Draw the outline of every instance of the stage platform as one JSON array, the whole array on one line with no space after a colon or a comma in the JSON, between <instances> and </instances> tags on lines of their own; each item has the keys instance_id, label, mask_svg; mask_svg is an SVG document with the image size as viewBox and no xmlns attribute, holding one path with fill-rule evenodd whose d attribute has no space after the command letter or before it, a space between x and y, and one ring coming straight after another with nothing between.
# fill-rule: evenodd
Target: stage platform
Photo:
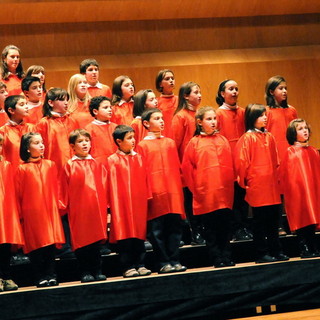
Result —
<instances>
[{"instance_id":1,"label":"stage platform","mask_svg":"<svg viewBox=\"0 0 320 320\"><path fill-rule=\"evenodd\" d=\"M160 275L154 273L150 276L127 279L120 277L109 277L107 281L82 284L78 281L74 282L62 283L57 287L38 289L34 287L24 287L15 292L0 294L0 320L16 319L56 320L65 319L75 320L108 319L200 319L233 319L241 317L257 315L257 309L264 313L270 313L272 309L280 312L316 308L320 307L320 258L308 259L293 258L289 261L267 264L241 263L234 267L215 269L210 267L190 269L183 273Z\"/></svg>"}]
</instances>

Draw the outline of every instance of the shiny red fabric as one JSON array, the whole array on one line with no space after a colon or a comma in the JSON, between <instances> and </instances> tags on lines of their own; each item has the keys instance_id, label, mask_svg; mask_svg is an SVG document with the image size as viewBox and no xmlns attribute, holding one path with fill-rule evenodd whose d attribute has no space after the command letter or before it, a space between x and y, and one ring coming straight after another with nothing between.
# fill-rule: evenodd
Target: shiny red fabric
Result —
<instances>
[{"instance_id":1,"label":"shiny red fabric","mask_svg":"<svg viewBox=\"0 0 320 320\"><path fill-rule=\"evenodd\" d=\"M193 211L194 215L199 215L208 213L220 209L228 208L232 209L233 205L234 185L234 175L232 155L231 149L228 140L223 136L219 134L215 134L210 136L199 135L192 138L187 146L185 150L182 166L183 175L186 183L193 195Z\"/></svg>"},{"instance_id":2,"label":"shiny red fabric","mask_svg":"<svg viewBox=\"0 0 320 320\"><path fill-rule=\"evenodd\" d=\"M158 99L158 108L162 111L165 124L163 133L162 134L167 137L172 138L173 138L172 126L172 122L174 114L175 111L178 105L178 97L175 95L169 95L171 96L165 95L161 95Z\"/></svg>"},{"instance_id":3,"label":"shiny red fabric","mask_svg":"<svg viewBox=\"0 0 320 320\"><path fill-rule=\"evenodd\" d=\"M7 123L9 119L6 112L0 112L0 127L1 127Z\"/></svg>"},{"instance_id":4,"label":"shiny red fabric","mask_svg":"<svg viewBox=\"0 0 320 320\"><path fill-rule=\"evenodd\" d=\"M61 177L60 209L68 213L71 235L71 241L73 250L80 248L99 241L104 241L108 238L106 233L107 225L107 173L105 168L99 163L93 159L73 160L70 159L65 165Z\"/></svg>"},{"instance_id":5,"label":"shiny red fabric","mask_svg":"<svg viewBox=\"0 0 320 320\"><path fill-rule=\"evenodd\" d=\"M88 87L88 91L91 97L100 96L105 96L111 99L112 97L112 93L110 87L106 85L102 84L102 88L94 87Z\"/></svg>"},{"instance_id":6,"label":"shiny red fabric","mask_svg":"<svg viewBox=\"0 0 320 320\"><path fill-rule=\"evenodd\" d=\"M132 124L131 122L131 127L133 128L135 132L134 137L136 141L136 145L147 136L148 132L148 131L142 124L141 117L133 119Z\"/></svg>"},{"instance_id":7,"label":"shiny red fabric","mask_svg":"<svg viewBox=\"0 0 320 320\"><path fill-rule=\"evenodd\" d=\"M163 137L164 138L153 139L149 140L145 139L138 144L137 148L137 152L143 156L148 174L152 192L152 198L149 202L148 215L148 220L150 220L169 213L180 214L183 218L185 217L181 178L180 165L179 159L174 141L172 139Z\"/></svg>"},{"instance_id":8,"label":"shiny red fabric","mask_svg":"<svg viewBox=\"0 0 320 320\"><path fill-rule=\"evenodd\" d=\"M312 147L290 146L284 156L283 160L280 165L280 180L284 193L285 203L285 207L290 228L293 231L312 224L319 225L320 221L320 188L319 184L320 170L320 159L318 151Z\"/></svg>"},{"instance_id":9,"label":"shiny red fabric","mask_svg":"<svg viewBox=\"0 0 320 320\"><path fill-rule=\"evenodd\" d=\"M286 131L289 124L292 120L298 118L297 112L295 108L291 106L287 108L273 108L267 107L267 124L266 129L273 134L276 141L279 157L280 162L281 162L286 151L289 146L286 137Z\"/></svg>"},{"instance_id":10,"label":"shiny red fabric","mask_svg":"<svg viewBox=\"0 0 320 320\"><path fill-rule=\"evenodd\" d=\"M35 131L35 125L28 123L22 123L18 125L14 126L8 123L0 128L0 133L4 136L3 149L3 154L4 158L12 164L14 171L21 162L19 154L20 144L22 135L28 132Z\"/></svg>"},{"instance_id":11,"label":"shiny red fabric","mask_svg":"<svg viewBox=\"0 0 320 320\"><path fill-rule=\"evenodd\" d=\"M108 158L108 164L110 199L111 215L110 238L110 242L131 238L137 238L142 240L146 240L146 232L148 199L151 195L148 187L146 170L140 154L130 155L115 153Z\"/></svg>"},{"instance_id":12,"label":"shiny red fabric","mask_svg":"<svg viewBox=\"0 0 320 320\"><path fill-rule=\"evenodd\" d=\"M107 158L117 150L117 147L113 139L112 133L117 125L113 123L107 123L103 125L98 125L91 122L84 128L89 132L91 136L91 148L90 153L94 159L101 163L105 165L107 164Z\"/></svg>"},{"instance_id":13,"label":"shiny red fabric","mask_svg":"<svg viewBox=\"0 0 320 320\"><path fill-rule=\"evenodd\" d=\"M78 104L77 110L73 112L70 116L77 124L77 128L84 128L90 123L91 123L94 118L90 114L88 105L87 105L83 102L79 101Z\"/></svg>"},{"instance_id":14,"label":"shiny red fabric","mask_svg":"<svg viewBox=\"0 0 320 320\"><path fill-rule=\"evenodd\" d=\"M16 75L10 74L8 78L9 79L1 79L1 81L5 83L7 87L8 95L8 96L17 95L23 95L22 88L21 90L21 85L22 79L20 78Z\"/></svg>"},{"instance_id":15,"label":"shiny red fabric","mask_svg":"<svg viewBox=\"0 0 320 320\"><path fill-rule=\"evenodd\" d=\"M20 246L24 244L24 240L22 232L21 227L18 210L16 203L16 196L14 184L13 179L13 174L11 165L8 161L2 160L0 163L0 244L8 243L13 244Z\"/></svg>"},{"instance_id":16,"label":"shiny red fabric","mask_svg":"<svg viewBox=\"0 0 320 320\"><path fill-rule=\"evenodd\" d=\"M40 121L43 116L43 108L42 103L40 106L32 108L28 110L28 116L26 116L25 121L27 123L31 123L36 124Z\"/></svg>"},{"instance_id":17,"label":"shiny red fabric","mask_svg":"<svg viewBox=\"0 0 320 320\"><path fill-rule=\"evenodd\" d=\"M15 178L18 207L22 223L22 227L25 239L24 253L28 253L39 248L54 244L59 248L65 241L64 234L58 207L58 181L56 165L50 160L43 159L36 162L26 163L19 165Z\"/></svg>"},{"instance_id":18,"label":"shiny red fabric","mask_svg":"<svg viewBox=\"0 0 320 320\"><path fill-rule=\"evenodd\" d=\"M270 132L261 133L263 132L252 131L254 132L246 132L239 140L236 146L235 153L235 166L239 184L241 187L246 189L246 194L245 199L251 206L256 207L278 204L281 203L278 176L278 158L275 139Z\"/></svg>"},{"instance_id":19,"label":"shiny red fabric","mask_svg":"<svg viewBox=\"0 0 320 320\"><path fill-rule=\"evenodd\" d=\"M69 135L71 131L75 130L77 126L76 122L67 115L63 117L48 117L42 118L40 122L37 124L36 129L41 135L44 141L45 149L44 157L53 161L55 161L59 172L61 171L64 165L73 155L73 151L69 144Z\"/></svg>"},{"instance_id":20,"label":"shiny red fabric","mask_svg":"<svg viewBox=\"0 0 320 320\"><path fill-rule=\"evenodd\" d=\"M117 104L113 106L113 114L111 120L113 122L119 125L120 124L122 124L130 126L133 120L133 101L122 103L121 106Z\"/></svg>"}]
</instances>

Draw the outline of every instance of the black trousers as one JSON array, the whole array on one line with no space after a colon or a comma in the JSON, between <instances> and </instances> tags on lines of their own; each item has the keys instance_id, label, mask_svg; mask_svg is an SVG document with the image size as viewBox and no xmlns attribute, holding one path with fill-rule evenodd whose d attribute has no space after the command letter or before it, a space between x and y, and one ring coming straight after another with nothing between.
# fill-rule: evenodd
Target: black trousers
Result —
<instances>
[{"instance_id":1,"label":"black trousers","mask_svg":"<svg viewBox=\"0 0 320 320\"><path fill-rule=\"evenodd\" d=\"M279 225L279 205L268 205L270 206L252 207L253 219L253 242L256 250L257 258L259 258L267 254L274 256L278 256L281 252L281 247L279 239L278 231Z\"/></svg>"},{"instance_id":2,"label":"black trousers","mask_svg":"<svg viewBox=\"0 0 320 320\"><path fill-rule=\"evenodd\" d=\"M101 269L102 263L100 251L100 242L96 242L94 243L93 243L75 250L75 254L79 264L80 271L82 275L88 273L94 276L94 275L101 274Z\"/></svg>"},{"instance_id":3,"label":"black trousers","mask_svg":"<svg viewBox=\"0 0 320 320\"><path fill-rule=\"evenodd\" d=\"M34 271L35 279L37 281L41 280L46 279L48 280L52 278L56 278L55 269L55 245L50 245L32 251L29 253L29 257Z\"/></svg>"},{"instance_id":4,"label":"black trousers","mask_svg":"<svg viewBox=\"0 0 320 320\"><path fill-rule=\"evenodd\" d=\"M4 244L0 244L0 278L6 280L12 279L11 278L10 269L11 249L11 244L6 243Z\"/></svg>"},{"instance_id":5,"label":"black trousers","mask_svg":"<svg viewBox=\"0 0 320 320\"><path fill-rule=\"evenodd\" d=\"M200 215L204 229L204 237L206 241L206 247L208 248L209 254L210 262L214 264L217 260L226 258L230 258L230 242L231 230L230 226L232 210L226 208L211 212L206 214Z\"/></svg>"},{"instance_id":6,"label":"black trousers","mask_svg":"<svg viewBox=\"0 0 320 320\"><path fill-rule=\"evenodd\" d=\"M160 268L169 263L173 265L179 263L179 247L182 235L182 220L180 214L172 214L170 213L148 221L148 232L150 239L149 239L153 247L153 250L158 267Z\"/></svg>"},{"instance_id":7,"label":"black trousers","mask_svg":"<svg viewBox=\"0 0 320 320\"><path fill-rule=\"evenodd\" d=\"M302 245L306 244L310 251L313 253L317 251L316 237L315 234L316 229L316 225L310 225L296 230L296 232L300 245Z\"/></svg>"},{"instance_id":8,"label":"black trousers","mask_svg":"<svg viewBox=\"0 0 320 320\"><path fill-rule=\"evenodd\" d=\"M232 222L232 226L233 232L237 231L239 229L248 227L248 207L249 207L246 201L244 200L246 192L245 189L241 188L237 182L235 182L234 185L234 198L233 209Z\"/></svg>"},{"instance_id":9,"label":"black trousers","mask_svg":"<svg viewBox=\"0 0 320 320\"><path fill-rule=\"evenodd\" d=\"M120 262L122 269L123 273L125 271L133 268L137 269L144 266L144 262L146 251L145 252L144 240L139 239L135 238L131 238L127 239L117 241L117 245L119 256Z\"/></svg>"}]
</instances>

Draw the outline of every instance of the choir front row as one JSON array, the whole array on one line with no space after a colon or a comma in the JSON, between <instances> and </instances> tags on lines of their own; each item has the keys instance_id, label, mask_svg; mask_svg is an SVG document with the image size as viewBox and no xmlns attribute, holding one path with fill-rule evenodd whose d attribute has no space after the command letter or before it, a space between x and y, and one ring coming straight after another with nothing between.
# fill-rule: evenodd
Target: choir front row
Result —
<instances>
[{"instance_id":1,"label":"choir front row","mask_svg":"<svg viewBox=\"0 0 320 320\"><path fill-rule=\"evenodd\" d=\"M162 112L155 108L146 109L141 116L141 122L149 133L136 147L133 127L125 125L115 126L112 136L117 150L104 161L97 161L90 155L91 134L83 129L75 129L69 136L69 143L75 153L61 169L55 162L44 158L46 137L36 132L28 132L22 135L19 153L23 162L14 170L9 162L1 158L0 172L0 291L15 290L19 287L11 280L10 271L11 249L22 246L25 253L29 255L34 271L36 286L41 287L58 285L55 269L55 249L66 242L60 216L68 215L71 234L71 243L79 264L82 282L107 280L102 272L99 245L107 240L107 211L111 212L109 241L117 244L122 270L124 277L146 276L152 273L144 265L145 250L144 243L148 230L148 238L152 244L158 273L182 272L187 269L179 261L179 248L182 232L182 221L185 217L182 180L193 196L193 214L199 217L204 227L204 236L213 267L234 266L229 249L230 231L235 178L246 191L246 200L253 209L253 237L257 263L282 261L290 259L282 251L278 236L278 208L281 203L280 194L284 193L286 210L291 230L296 232L300 240L303 258L319 256L315 242L315 230L319 223L320 191L318 181L320 166L318 150L308 145L310 129L307 123L301 119L292 120L287 130L287 138L290 145L279 169L276 145L273 135L266 131L266 107L256 104L249 104L245 112L246 132L239 140L235 148L234 161L228 140L217 131L216 111L210 107L203 107L196 111L196 132L186 147L181 165L175 143L172 139L162 136L164 125ZM58 120L57 112L63 113L64 99L62 95L58 100L49 100L54 109L50 116ZM13 115L23 111L18 98L11 110ZM99 110L99 104L110 105L102 99L95 110ZM3 139L1 135L0 150L2 155Z\"/></svg>"}]
</instances>

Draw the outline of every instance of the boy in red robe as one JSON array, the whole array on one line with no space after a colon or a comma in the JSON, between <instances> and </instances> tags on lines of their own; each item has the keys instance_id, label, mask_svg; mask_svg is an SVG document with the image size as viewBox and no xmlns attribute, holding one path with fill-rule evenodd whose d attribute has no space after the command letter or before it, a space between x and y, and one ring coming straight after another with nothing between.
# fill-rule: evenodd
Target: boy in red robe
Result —
<instances>
[{"instance_id":1,"label":"boy in red robe","mask_svg":"<svg viewBox=\"0 0 320 320\"><path fill-rule=\"evenodd\" d=\"M81 271L81 282L101 281L106 280L106 276L101 273L101 264L100 243L106 241L107 237L106 231L107 227L107 177L106 170L101 164L94 160L89 153L91 145L91 137L89 133L82 129L78 129L71 132L69 138L69 142L74 151L74 156L65 164L61 179L60 209L68 213L70 226L72 247L79 263Z\"/></svg>"},{"instance_id":2,"label":"boy in red robe","mask_svg":"<svg viewBox=\"0 0 320 320\"><path fill-rule=\"evenodd\" d=\"M118 125L113 134L114 140L119 150L108 158L109 181L111 216L110 241L117 243L121 263L123 270L123 275L125 278L130 277L150 275L151 271L145 268L144 264L145 250L144 242L146 237L148 194L147 176L145 168L143 164L142 157L133 150L135 145L134 132L131 127L124 125Z\"/></svg>"},{"instance_id":3,"label":"boy in red robe","mask_svg":"<svg viewBox=\"0 0 320 320\"><path fill-rule=\"evenodd\" d=\"M84 128L90 133L92 141L91 144L91 149L90 153L94 159L104 164L107 164L107 158L116 151L117 148L113 141L112 134L117 125L111 122L112 112L111 100L109 98L102 96L98 96L91 99L90 103L89 108L91 114L95 119L89 124Z\"/></svg>"},{"instance_id":4,"label":"boy in red robe","mask_svg":"<svg viewBox=\"0 0 320 320\"><path fill-rule=\"evenodd\" d=\"M18 95L6 97L5 104L5 110L10 120L4 125L0 129L0 133L4 136L3 153L4 158L11 163L14 171L20 163L19 156L20 143L22 135L28 132L34 131L34 125L29 123L25 123L24 120L28 113L28 108L26 104L26 100L24 96Z\"/></svg>"},{"instance_id":5,"label":"boy in red robe","mask_svg":"<svg viewBox=\"0 0 320 320\"><path fill-rule=\"evenodd\" d=\"M159 273L181 272L188 269L179 262L179 246L182 234L182 219L185 216L183 204L183 198L180 168L180 163L177 150L175 143L172 139L161 136L161 132L164 128L163 115L159 109L148 109L142 115L142 119L143 124L149 131L148 136L138 144L137 150L144 158L151 185L152 194L153 198L149 201L148 214L148 225L150 236L150 240L157 260Z\"/></svg>"}]
</instances>

